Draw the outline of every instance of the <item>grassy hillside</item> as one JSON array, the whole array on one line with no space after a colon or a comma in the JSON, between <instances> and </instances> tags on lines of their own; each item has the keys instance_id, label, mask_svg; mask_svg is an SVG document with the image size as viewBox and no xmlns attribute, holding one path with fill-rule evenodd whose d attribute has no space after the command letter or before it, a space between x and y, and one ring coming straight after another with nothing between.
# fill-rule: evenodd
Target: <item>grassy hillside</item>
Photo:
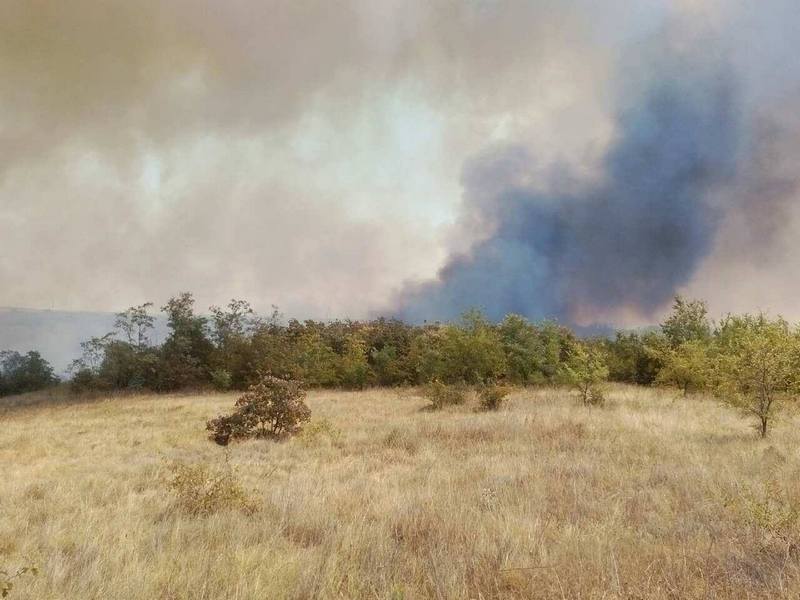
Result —
<instances>
[{"instance_id":1,"label":"grassy hillside","mask_svg":"<svg viewBox=\"0 0 800 600\"><path fill-rule=\"evenodd\" d=\"M304 436L281 444L257 440L229 446L228 460L260 509L252 514L231 509L197 517L178 506L166 483L176 462L224 469L226 451L205 439L204 420L230 408L234 395L133 397L83 404L16 407L1 414L0 457L3 490L0 496L0 567L13 568L29 559L40 564L39 576L19 578L11 599L80 599L431 598L797 598L800 594L800 536L795 510L800 506L800 421L792 416L779 423L768 440L761 441L740 416L710 400L677 398L672 392L618 387L603 410L581 407L564 390L517 391L504 411L478 414L468 405L437 413L420 411L426 402L411 391L315 392L308 399L315 422L325 418L341 435Z\"/></svg>"}]
</instances>

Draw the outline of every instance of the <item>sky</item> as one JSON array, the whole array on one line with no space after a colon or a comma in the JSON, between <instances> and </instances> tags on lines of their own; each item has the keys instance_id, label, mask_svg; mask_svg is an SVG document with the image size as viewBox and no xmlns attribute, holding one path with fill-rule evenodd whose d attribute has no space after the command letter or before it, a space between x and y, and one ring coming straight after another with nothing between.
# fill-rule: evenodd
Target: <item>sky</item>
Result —
<instances>
[{"instance_id":1,"label":"sky","mask_svg":"<svg viewBox=\"0 0 800 600\"><path fill-rule=\"evenodd\" d=\"M763 0L757 3L716 0L318 0L138 0L6 0L0 7L0 306L110 312L191 290L202 307L244 297L262 312L276 304L287 316L325 318L396 315L415 320L451 318L473 305L497 317L509 311L581 324L639 325L657 320L676 293L706 298L713 312L765 310L800 320L798 251L792 237L800 221L800 116L800 65L796 59L800 9L793 0Z\"/></svg>"}]
</instances>

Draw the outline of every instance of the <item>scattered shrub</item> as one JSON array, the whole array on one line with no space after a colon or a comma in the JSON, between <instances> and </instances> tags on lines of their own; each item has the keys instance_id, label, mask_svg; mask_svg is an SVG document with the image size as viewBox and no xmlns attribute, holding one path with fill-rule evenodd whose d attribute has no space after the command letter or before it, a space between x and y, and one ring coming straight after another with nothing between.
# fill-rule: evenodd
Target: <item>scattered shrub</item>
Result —
<instances>
[{"instance_id":1,"label":"scattered shrub","mask_svg":"<svg viewBox=\"0 0 800 600\"><path fill-rule=\"evenodd\" d=\"M492 411L499 410L509 394L511 393L511 388L505 386L493 384L484 384L478 388L479 403L481 410Z\"/></svg>"},{"instance_id":2,"label":"scattered shrub","mask_svg":"<svg viewBox=\"0 0 800 600\"><path fill-rule=\"evenodd\" d=\"M226 510L236 510L250 515L259 509L259 503L248 494L239 481L235 472L226 461L225 467L221 469L212 469L205 464L190 465L175 463L169 469L170 475L167 485L175 497L175 504L178 509L193 516L203 516Z\"/></svg>"},{"instance_id":3,"label":"scattered shrub","mask_svg":"<svg viewBox=\"0 0 800 600\"><path fill-rule=\"evenodd\" d=\"M466 398L466 391L462 385L448 385L436 380L426 386L423 393L426 398L430 400L430 408L434 410L440 410L446 406L459 405L464 403Z\"/></svg>"},{"instance_id":4,"label":"scattered shrub","mask_svg":"<svg viewBox=\"0 0 800 600\"><path fill-rule=\"evenodd\" d=\"M234 413L208 421L206 428L211 432L211 438L221 445L226 445L231 440L251 437L262 438L278 438L295 434L300 431L302 424L310 419L311 413L304 402L305 392L301 383L297 381L280 379L269 375L262 375L260 379L254 384L236 401Z\"/></svg>"}]
</instances>

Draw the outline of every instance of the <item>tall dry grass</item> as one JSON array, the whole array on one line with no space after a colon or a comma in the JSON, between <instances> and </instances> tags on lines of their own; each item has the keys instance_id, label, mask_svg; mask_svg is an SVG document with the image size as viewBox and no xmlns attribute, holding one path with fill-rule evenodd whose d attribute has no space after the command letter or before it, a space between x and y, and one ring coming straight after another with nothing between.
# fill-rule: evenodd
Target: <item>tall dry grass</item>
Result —
<instances>
[{"instance_id":1,"label":"tall dry grass","mask_svg":"<svg viewBox=\"0 0 800 600\"><path fill-rule=\"evenodd\" d=\"M259 511L222 510L203 517L181 510L165 483L175 462L223 468L225 451L207 440L203 422L233 405L233 395L136 397L82 404L17 407L0 416L0 569L33 560L42 568L39 576L18 581L12 599L94 599L467 598L800 598L800 538L792 510L800 501L800 432L793 416L777 426L769 439L762 442L738 415L710 400L678 397L670 392L620 387L612 390L605 409L585 408L565 391L517 391L499 413L476 412L470 404L433 413L420 410L427 402L411 391L315 392L308 401L321 432L283 443L255 441L229 446L228 458L245 490L261 505Z\"/></svg>"}]
</instances>

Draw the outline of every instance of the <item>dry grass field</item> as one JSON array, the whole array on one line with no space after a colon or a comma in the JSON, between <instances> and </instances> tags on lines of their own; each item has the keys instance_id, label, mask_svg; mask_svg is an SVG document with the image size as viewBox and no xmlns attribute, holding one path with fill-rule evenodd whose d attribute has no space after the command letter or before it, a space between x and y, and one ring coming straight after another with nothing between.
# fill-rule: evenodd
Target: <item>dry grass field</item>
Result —
<instances>
[{"instance_id":1,"label":"dry grass field","mask_svg":"<svg viewBox=\"0 0 800 600\"><path fill-rule=\"evenodd\" d=\"M468 405L436 413L421 411L426 402L412 391L311 392L312 422L326 419L341 435L306 436L286 442L251 441L228 446L227 460L260 509L255 512L224 510L196 516L179 506L166 483L176 463L225 469L226 451L206 440L205 420L231 408L235 395L131 397L88 403L21 406L0 413L0 567L12 568L32 559L42 568L38 576L20 578L9 598L22 600L89 599L163 600L320 598L439 599L540 598L800 598L800 556L797 511L800 500L800 432L796 416L784 419L765 442L757 438L745 419L708 399L679 397L671 392L617 386L603 409L584 408L563 390L518 391L500 413L477 413Z\"/></svg>"}]
</instances>

